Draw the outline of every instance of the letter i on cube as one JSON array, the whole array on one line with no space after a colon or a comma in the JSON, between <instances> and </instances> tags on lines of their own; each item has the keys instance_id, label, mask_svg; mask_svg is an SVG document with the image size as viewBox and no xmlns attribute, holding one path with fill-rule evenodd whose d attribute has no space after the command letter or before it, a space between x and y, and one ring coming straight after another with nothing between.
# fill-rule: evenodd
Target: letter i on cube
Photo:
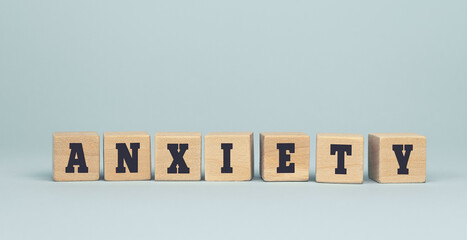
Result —
<instances>
[{"instance_id":1,"label":"letter i on cube","mask_svg":"<svg viewBox=\"0 0 467 240\"><path fill-rule=\"evenodd\" d=\"M252 179L253 175L253 132L217 132L215 133L210 133L205 136L205 181L247 181Z\"/></svg>"}]
</instances>

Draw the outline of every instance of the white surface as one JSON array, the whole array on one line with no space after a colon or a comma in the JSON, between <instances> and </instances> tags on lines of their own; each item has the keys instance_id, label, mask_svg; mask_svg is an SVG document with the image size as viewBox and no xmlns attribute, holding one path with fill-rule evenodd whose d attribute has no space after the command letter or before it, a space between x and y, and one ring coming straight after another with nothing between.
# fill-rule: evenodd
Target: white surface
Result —
<instances>
[{"instance_id":1,"label":"white surface","mask_svg":"<svg viewBox=\"0 0 467 240\"><path fill-rule=\"evenodd\" d=\"M170 182L143 181L135 182L108 182L103 180L95 182L52 182L51 159L36 159L32 156L16 156L0 163L0 187L2 191L0 223L2 228L0 239L28 239L36 237L47 239L140 239L232 239L251 238L292 239L327 239L332 238L355 239L435 239L458 238L467 233L465 227L467 192L467 181L462 169L467 164L462 164L455 167L431 163L428 172L428 182L423 184L379 184L366 178L363 184L322 184L314 182L263 182L258 176L251 182ZM44 165L42 160L50 161L50 166ZM434 160L439 156L428 156ZM27 160L32 164L24 164Z\"/></svg>"}]
</instances>

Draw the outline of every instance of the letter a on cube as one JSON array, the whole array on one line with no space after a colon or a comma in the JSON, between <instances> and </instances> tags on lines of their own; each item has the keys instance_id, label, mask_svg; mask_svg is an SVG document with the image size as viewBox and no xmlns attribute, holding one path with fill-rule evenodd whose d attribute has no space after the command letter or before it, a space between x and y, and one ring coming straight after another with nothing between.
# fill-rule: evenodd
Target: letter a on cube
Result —
<instances>
[{"instance_id":1,"label":"letter a on cube","mask_svg":"<svg viewBox=\"0 0 467 240\"><path fill-rule=\"evenodd\" d=\"M99 165L100 157L99 158L100 152L99 135L95 132L58 132L53 134L54 149L53 170L53 177L55 181L85 181L98 180L100 175L100 169Z\"/></svg>"}]
</instances>

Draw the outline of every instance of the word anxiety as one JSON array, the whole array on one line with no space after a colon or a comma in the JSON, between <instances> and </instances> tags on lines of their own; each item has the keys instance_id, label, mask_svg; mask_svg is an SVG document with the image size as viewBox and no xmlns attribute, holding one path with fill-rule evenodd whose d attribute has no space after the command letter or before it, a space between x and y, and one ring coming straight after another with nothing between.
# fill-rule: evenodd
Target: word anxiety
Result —
<instances>
[{"instance_id":1,"label":"word anxiety","mask_svg":"<svg viewBox=\"0 0 467 240\"><path fill-rule=\"evenodd\" d=\"M370 178L380 183L405 183L426 182L426 136L410 133L376 133L368 135L368 172ZM253 179L254 153L253 132L216 132L204 135L204 180L209 181L247 181ZM310 138L307 134L295 132L266 132L260 134L260 173L263 181L309 181ZM321 133L316 135L316 143L315 174L317 183L363 183L364 137L359 134L349 134ZM154 138L154 179L158 181L193 180L201 181L202 134L198 132L157 132ZM151 136L146 132L106 132L103 136L103 163L105 180L151 180ZM100 136L95 132L58 132L53 134L53 169L55 181L69 181L100 180Z\"/></svg>"}]
</instances>

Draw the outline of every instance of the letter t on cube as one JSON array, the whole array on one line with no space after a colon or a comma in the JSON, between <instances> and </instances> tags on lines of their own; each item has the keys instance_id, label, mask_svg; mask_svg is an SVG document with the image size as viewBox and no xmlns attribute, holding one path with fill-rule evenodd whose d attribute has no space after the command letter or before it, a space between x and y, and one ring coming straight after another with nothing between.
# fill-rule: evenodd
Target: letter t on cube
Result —
<instances>
[{"instance_id":1,"label":"letter t on cube","mask_svg":"<svg viewBox=\"0 0 467 240\"><path fill-rule=\"evenodd\" d=\"M316 135L316 182L329 183L363 183L363 170L364 148L364 139L362 135L358 134L345 134L321 133Z\"/></svg>"}]
</instances>

